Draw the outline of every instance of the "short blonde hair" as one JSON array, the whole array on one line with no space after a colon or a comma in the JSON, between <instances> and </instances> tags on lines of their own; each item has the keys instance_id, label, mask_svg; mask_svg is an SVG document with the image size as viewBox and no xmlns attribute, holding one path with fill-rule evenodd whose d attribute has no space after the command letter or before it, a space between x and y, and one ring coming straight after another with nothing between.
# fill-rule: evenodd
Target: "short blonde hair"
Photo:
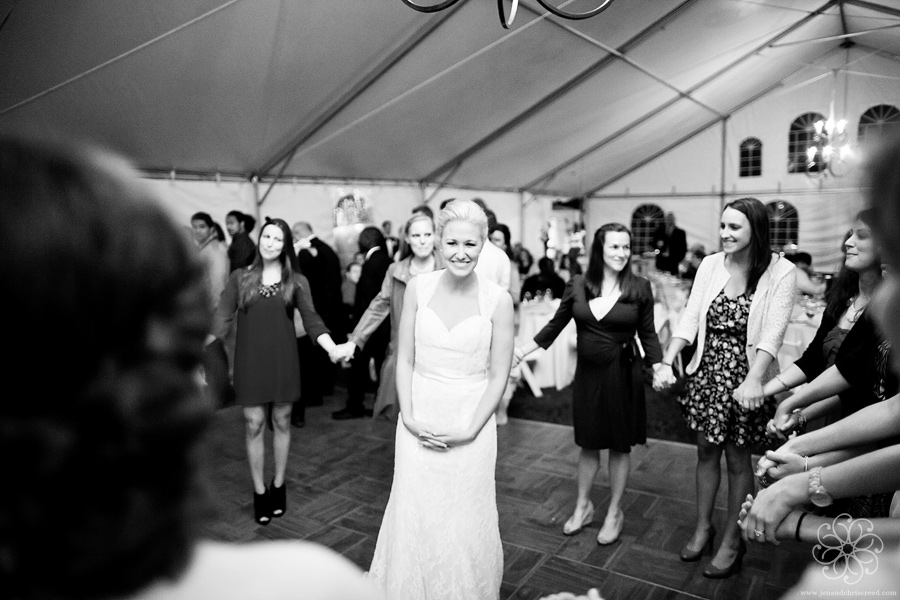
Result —
<instances>
[{"instance_id":1,"label":"short blonde hair","mask_svg":"<svg viewBox=\"0 0 900 600\"><path fill-rule=\"evenodd\" d=\"M467 221L477 226L481 234L482 242L487 241L488 231L488 220L484 211L474 201L457 199L450 202L440 212L437 219L437 233L438 239L442 238L443 231L448 222L462 220Z\"/></svg>"}]
</instances>

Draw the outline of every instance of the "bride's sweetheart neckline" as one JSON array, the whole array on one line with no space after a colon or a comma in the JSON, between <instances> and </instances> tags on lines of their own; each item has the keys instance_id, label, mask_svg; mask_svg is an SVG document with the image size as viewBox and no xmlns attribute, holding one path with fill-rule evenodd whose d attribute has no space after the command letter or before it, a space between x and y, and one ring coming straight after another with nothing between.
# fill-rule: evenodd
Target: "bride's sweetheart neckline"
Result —
<instances>
[{"instance_id":1,"label":"bride's sweetheart neckline","mask_svg":"<svg viewBox=\"0 0 900 600\"><path fill-rule=\"evenodd\" d=\"M429 310L441 324L448 333L452 332L454 330L465 322L474 318L481 318L481 313L476 313L464 318L455 324L451 327L448 327L444 321L438 313L432 308L427 304L425 308Z\"/></svg>"}]
</instances>

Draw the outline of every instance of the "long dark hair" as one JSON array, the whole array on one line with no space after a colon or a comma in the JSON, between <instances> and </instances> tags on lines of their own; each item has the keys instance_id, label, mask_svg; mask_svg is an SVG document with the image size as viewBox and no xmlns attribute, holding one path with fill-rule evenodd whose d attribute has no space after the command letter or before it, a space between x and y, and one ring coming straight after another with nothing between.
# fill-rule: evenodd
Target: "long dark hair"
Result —
<instances>
[{"instance_id":1,"label":"long dark hair","mask_svg":"<svg viewBox=\"0 0 900 600\"><path fill-rule=\"evenodd\" d=\"M256 248L256 254L254 259L241 276L239 300L239 309L245 309L257 299L262 278L263 260L259 249L265 228L271 225L279 228L283 235L284 246L278 259L281 264L281 292L286 306L291 304L296 283L294 276L297 271L297 257L293 245L291 229L283 219L267 217L260 231L259 241Z\"/></svg>"},{"instance_id":2,"label":"long dark hair","mask_svg":"<svg viewBox=\"0 0 900 600\"><path fill-rule=\"evenodd\" d=\"M747 197L734 200L726 204L723 210L731 208L740 212L747 218L751 228L751 236L749 246L750 263L747 275L747 293L754 292L759 280L771 263L772 256L769 219L764 205L756 198Z\"/></svg>"},{"instance_id":3,"label":"long dark hair","mask_svg":"<svg viewBox=\"0 0 900 600\"><path fill-rule=\"evenodd\" d=\"M826 304L825 313L836 320L844 313L851 299L859 294L859 273L850 269L842 262L840 269L831 286L826 296ZM861 221L870 227L874 227L876 220L875 210L870 208L861 211L853 221ZM851 235L849 230L843 237L841 245L842 252L846 258L846 248L845 244ZM880 264L876 264L874 269L880 281L881 273Z\"/></svg>"},{"instance_id":4,"label":"long dark hair","mask_svg":"<svg viewBox=\"0 0 900 600\"><path fill-rule=\"evenodd\" d=\"M606 234L611 232L628 234L630 241L633 237L630 229L619 223L609 223L600 227L596 232L592 242L590 259L584 277L591 291L596 297L600 297L604 271L603 248L605 241ZM630 253L625 266L618 275L618 282L621 293L621 300L626 301L632 300L636 295L638 278L632 271Z\"/></svg>"}]
</instances>

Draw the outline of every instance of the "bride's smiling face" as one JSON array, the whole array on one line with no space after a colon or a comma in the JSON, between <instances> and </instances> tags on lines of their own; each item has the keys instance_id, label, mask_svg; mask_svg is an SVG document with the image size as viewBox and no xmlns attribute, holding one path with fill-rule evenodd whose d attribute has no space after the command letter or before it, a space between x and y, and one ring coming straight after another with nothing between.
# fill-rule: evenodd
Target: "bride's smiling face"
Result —
<instances>
[{"instance_id":1,"label":"bride's smiling face","mask_svg":"<svg viewBox=\"0 0 900 600\"><path fill-rule=\"evenodd\" d=\"M443 229L441 239L441 251L449 271L455 275L460 276L468 275L474 268L484 244L481 229L475 224L466 220L454 220L447 223Z\"/></svg>"}]
</instances>

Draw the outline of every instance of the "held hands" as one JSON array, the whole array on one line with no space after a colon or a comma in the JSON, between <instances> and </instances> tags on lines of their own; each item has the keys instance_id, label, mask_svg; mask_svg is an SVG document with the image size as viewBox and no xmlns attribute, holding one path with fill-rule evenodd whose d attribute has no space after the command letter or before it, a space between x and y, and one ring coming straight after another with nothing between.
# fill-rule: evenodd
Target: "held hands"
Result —
<instances>
[{"instance_id":1,"label":"held hands","mask_svg":"<svg viewBox=\"0 0 900 600\"><path fill-rule=\"evenodd\" d=\"M596 588L592 588L584 595L576 595L570 592L562 592L543 597L539 600L603 600Z\"/></svg>"},{"instance_id":2,"label":"held hands","mask_svg":"<svg viewBox=\"0 0 900 600\"><path fill-rule=\"evenodd\" d=\"M768 423L766 429L769 436L782 440L786 440L797 434L797 429L801 424L800 413L784 413L780 404L774 416Z\"/></svg>"},{"instance_id":3,"label":"held hands","mask_svg":"<svg viewBox=\"0 0 900 600\"><path fill-rule=\"evenodd\" d=\"M672 385L676 383L676 379L671 365L659 363L659 368L655 370L653 377L653 389L657 391L663 391L667 389Z\"/></svg>"},{"instance_id":4,"label":"held hands","mask_svg":"<svg viewBox=\"0 0 900 600\"><path fill-rule=\"evenodd\" d=\"M452 430L440 433L436 432L428 425L412 418L406 419L404 417L403 422L408 431L418 439L421 446L428 449L442 451L446 451L453 447L468 444L475 438L463 430Z\"/></svg>"},{"instance_id":5,"label":"held hands","mask_svg":"<svg viewBox=\"0 0 900 600\"><path fill-rule=\"evenodd\" d=\"M733 391L733 397L744 409L751 410L756 410L763 404L765 397L761 380L748 377Z\"/></svg>"},{"instance_id":6,"label":"held hands","mask_svg":"<svg viewBox=\"0 0 900 600\"><path fill-rule=\"evenodd\" d=\"M794 534L797 527L800 511L796 510L789 512L774 529L771 540L767 531L759 529L751 529L748 518L754 507L754 500L753 496L748 494L742 506L739 515L738 524L742 531L743 536L746 541L762 543L769 542L777 545L780 543L777 539L790 539Z\"/></svg>"},{"instance_id":7,"label":"held hands","mask_svg":"<svg viewBox=\"0 0 900 600\"><path fill-rule=\"evenodd\" d=\"M773 483L782 479L788 475L804 472L807 462L806 458L783 447L776 451L767 451L765 456L759 459L755 475L760 484L767 487Z\"/></svg>"},{"instance_id":8,"label":"held hands","mask_svg":"<svg viewBox=\"0 0 900 600\"><path fill-rule=\"evenodd\" d=\"M516 346L514 349L512 363L511 368L515 368L524 360L527 355L522 347Z\"/></svg>"},{"instance_id":9,"label":"held hands","mask_svg":"<svg viewBox=\"0 0 900 600\"><path fill-rule=\"evenodd\" d=\"M356 350L356 343L349 341L342 344L336 345L329 353L329 357L332 363L348 363L353 357Z\"/></svg>"}]
</instances>

